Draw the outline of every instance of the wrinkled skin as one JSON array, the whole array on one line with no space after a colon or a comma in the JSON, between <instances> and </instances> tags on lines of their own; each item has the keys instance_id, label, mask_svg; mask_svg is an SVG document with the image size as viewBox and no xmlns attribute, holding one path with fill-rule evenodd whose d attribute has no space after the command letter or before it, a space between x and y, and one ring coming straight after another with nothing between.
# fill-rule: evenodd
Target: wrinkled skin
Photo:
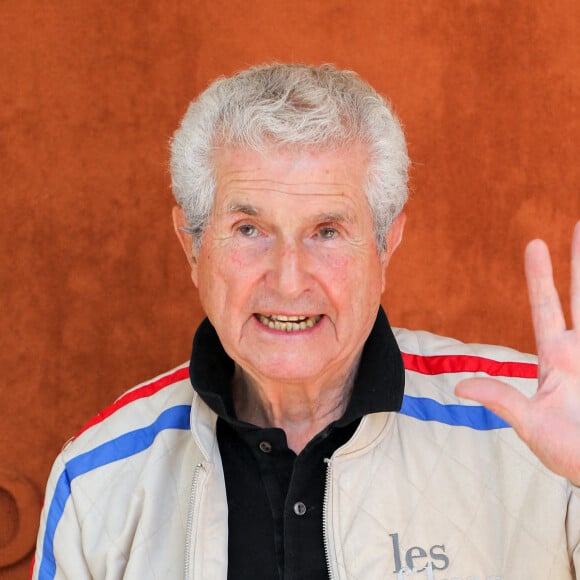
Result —
<instances>
[{"instance_id":1,"label":"wrinkled skin","mask_svg":"<svg viewBox=\"0 0 580 580\"><path fill-rule=\"evenodd\" d=\"M175 228L190 263L192 279L198 289L202 306L218 334L226 352L237 363L232 395L238 416L258 425L283 427L293 450L300 450L312 437L344 412L360 354L375 320L385 282L386 267L403 234L404 214L397 218L387 234L387 249L377 249L372 214L364 190L369 155L363 145L352 145L345 149L322 150L270 148L260 152L239 147L224 147L214 155L216 186L213 209L199 251L193 250L190 237L183 233L184 215L178 207L174 213ZM289 316L306 326L287 333L273 326Z\"/></svg>"}]
</instances>

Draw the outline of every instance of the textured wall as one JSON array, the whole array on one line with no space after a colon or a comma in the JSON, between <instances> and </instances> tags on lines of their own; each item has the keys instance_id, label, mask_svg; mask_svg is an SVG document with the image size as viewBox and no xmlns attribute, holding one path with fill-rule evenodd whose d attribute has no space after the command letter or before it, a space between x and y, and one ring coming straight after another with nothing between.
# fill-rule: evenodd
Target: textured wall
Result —
<instances>
[{"instance_id":1,"label":"textured wall","mask_svg":"<svg viewBox=\"0 0 580 580\"><path fill-rule=\"evenodd\" d=\"M3 0L0 4L0 268L2 300L0 415L0 567L25 555L30 539L30 523L38 508L33 488L43 489L51 462L65 440L96 412L126 388L185 360L201 312L171 228L167 142L189 100L213 78L265 60L327 62L356 70L391 99L405 126L414 163L407 236L393 263L385 302L393 323L453 335L465 340L495 342L533 351L521 257L526 240L541 235L553 246L559 282L567 298L569 241L574 221L580 218L580 165L577 160L580 137L580 4L575 0L468 0L444 2L437 0L323 0L222 0L60 1ZM7 580L24 577L28 563L24 560L0 571Z\"/></svg>"}]
</instances>

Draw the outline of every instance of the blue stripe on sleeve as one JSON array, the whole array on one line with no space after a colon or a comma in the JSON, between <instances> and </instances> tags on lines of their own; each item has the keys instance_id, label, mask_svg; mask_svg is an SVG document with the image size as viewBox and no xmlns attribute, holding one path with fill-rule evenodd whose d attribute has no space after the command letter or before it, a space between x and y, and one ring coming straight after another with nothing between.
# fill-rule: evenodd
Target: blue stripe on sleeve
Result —
<instances>
[{"instance_id":1,"label":"blue stripe on sleeve","mask_svg":"<svg viewBox=\"0 0 580 580\"><path fill-rule=\"evenodd\" d=\"M454 426L462 426L478 430L491 430L509 428L509 424L492 412L482 406L477 406L453 404L446 405L429 398L413 397L405 394L400 413L424 421L434 421Z\"/></svg>"},{"instance_id":2,"label":"blue stripe on sleeve","mask_svg":"<svg viewBox=\"0 0 580 580\"><path fill-rule=\"evenodd\" d=\"M70 482L66 470L60 476L55 487L53 498L48 511L45 531L43 543L42 560L39 569L39 579L50 579L54 578L56 571L56 565L54 557L53 548L54 536L56 528L61 517L67 500L70 493Z\"/></svg>"},{"instance_id":3,"label":"blue stripe on sleeve","mask_svg":"<svg viewBox=\"0 0 580 580\"><path fill-rule=\"evenodd\" d=\"M71 493L71 482L77 477L112 462L132 456L150 447L157 435L162 431L168 429L188 430L190 426L190 405L178 405L163 412L151 425L122 435L68 461L63 472L56 483L54 494L48 512L43 544L43 553L39 571L39 580L51 580L55 577L56 569L53 546L55 531L64 511L66 503Z\"/></svg>"}]
</instances>

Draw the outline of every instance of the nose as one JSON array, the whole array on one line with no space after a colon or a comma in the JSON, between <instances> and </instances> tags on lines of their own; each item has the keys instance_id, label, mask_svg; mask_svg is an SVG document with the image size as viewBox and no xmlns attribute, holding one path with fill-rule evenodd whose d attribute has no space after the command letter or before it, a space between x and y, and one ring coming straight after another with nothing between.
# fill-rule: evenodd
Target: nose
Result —
<instances>
[{"instance_id":1,"label":"nose","mask_svg":"<svg viewBox=\"0 0 580 580\"><path fill-rule=\"evenodd\" d=\"M276 290L278 294L287 298L294 298L310 290L313 282L310 257L306 248L299 241L293 240L278 240L272 249L270 267L268 273L268 284L271 288Z\"/></svg>"}]
</instances>

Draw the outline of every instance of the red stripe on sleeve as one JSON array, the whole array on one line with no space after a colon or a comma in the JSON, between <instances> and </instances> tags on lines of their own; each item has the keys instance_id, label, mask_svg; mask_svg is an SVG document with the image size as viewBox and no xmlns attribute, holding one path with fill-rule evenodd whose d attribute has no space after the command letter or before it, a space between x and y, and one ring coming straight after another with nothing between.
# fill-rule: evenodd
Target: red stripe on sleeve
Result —
<instances>
[{"instance_id":1,"label":"red stripe on sleeve","mask_svg":"<svg viewBox=\"0 0 580 580\"><path fill-rule=\"evenodd\" d=\"M519 378L538 378L537 364L518 362L505 362L469 355L422 356L414 354L402 353L405 369L423 374L432 375L448 373L475 372L482 372L492 376L499 376Z\"/></svg>"},{"instance_id":2,"label":"red stripe on sleeve","mask_svg":"<svg viewBox=\"0 0 580 580\"><path fill-rule=\"evenodd\" d=\"M181 380L188 378L189 374L189 367L183 367L154 381L127 393L121 397L111 405L92 418L75 436L75 438L91 427L101 422L126 405L136 400L150 396L156 393L162 389Z\"/></svg>"}]
</instances>

